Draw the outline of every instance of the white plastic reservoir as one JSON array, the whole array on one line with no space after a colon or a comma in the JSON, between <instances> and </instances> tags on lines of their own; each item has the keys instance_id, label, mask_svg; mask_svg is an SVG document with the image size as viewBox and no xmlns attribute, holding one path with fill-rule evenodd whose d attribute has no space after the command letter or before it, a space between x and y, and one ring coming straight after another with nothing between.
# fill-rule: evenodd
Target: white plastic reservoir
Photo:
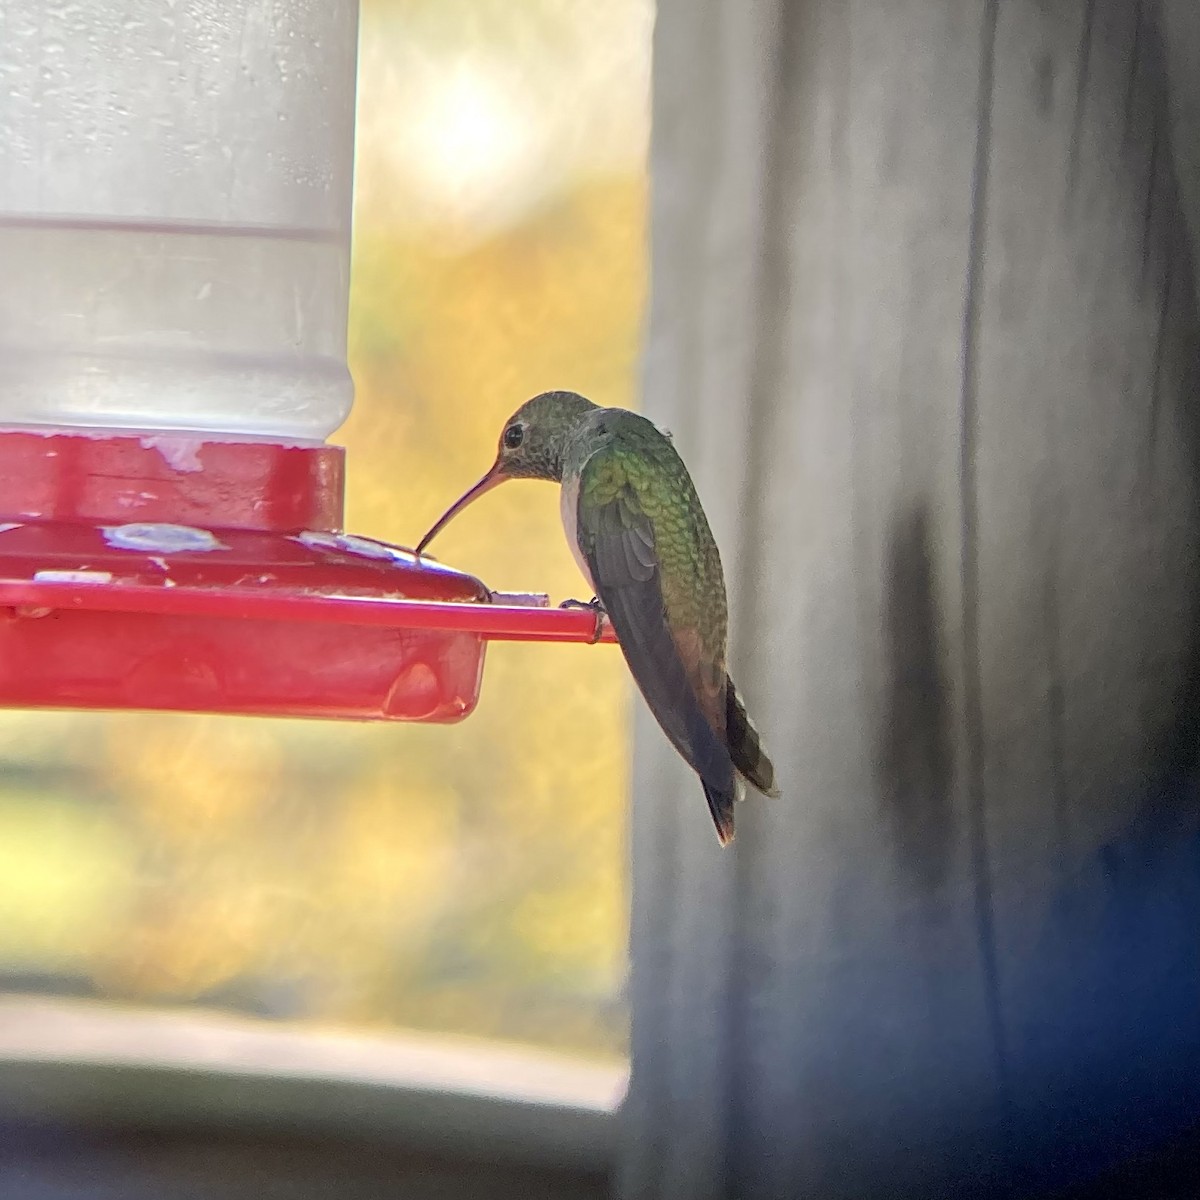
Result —
<instances>
[{"instance_id":1,"label":"white plastic reservoir","mask_svg":"<svg viewBox=\"0 0 1200 1200\"><path fill-rule=\"evenodd\" d=\"M0 0L0 426L28 424L222 432L290 440L323 440L344 420L353 394L345 362L358 4L350 0Z\"/></svg>"}]
</instances>

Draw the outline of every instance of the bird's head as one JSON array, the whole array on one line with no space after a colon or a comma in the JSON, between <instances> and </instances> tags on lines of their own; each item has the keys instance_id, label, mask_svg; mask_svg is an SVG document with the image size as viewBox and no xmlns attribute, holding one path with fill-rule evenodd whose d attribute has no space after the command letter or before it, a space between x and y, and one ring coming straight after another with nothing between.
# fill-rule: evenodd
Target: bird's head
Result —
<instances>
[{"instance_id":1,"label":"bird's head","mask_svg":"<svg viewBox=\"0 0 1200 1200\"><path fill-rule=\"evenodd\" d=\"M416 551L419 555L439 532L460 512L481 495L508 479L538 479L561 482L564 456L571 435L582 418L597 406L576 392L554 391L540 394L525 402L506 422L500 435L496 459L488 472L444 513L420 541Z\"/></svg>"}]
</instances>

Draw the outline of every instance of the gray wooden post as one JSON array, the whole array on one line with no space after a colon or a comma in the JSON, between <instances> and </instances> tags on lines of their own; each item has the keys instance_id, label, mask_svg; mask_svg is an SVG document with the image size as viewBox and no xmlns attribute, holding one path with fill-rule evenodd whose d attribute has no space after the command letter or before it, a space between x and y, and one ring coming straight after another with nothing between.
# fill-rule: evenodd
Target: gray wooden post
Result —
<instances>
[{"instance_id":1,"label":"gray wooden post","mask_svg":"<svg viewBox=\"0 0 1200 1200\"><path fill-rule=\"evenodd\" d=\"M1194 1L1116 0L659 0L655 38L652 277L645 402L691 463L725 555L734 612L732 667L775 752L784 797L742 805L735 848L717 849L697 785L643 713L637 731L633 844L633 1070L617 1191L627 1199L1014 1195L1075 1180L1200 1118L1200 812L1195 777L1200 591L1197 326L1186 209L1200 206L1200 30Z\"/></svg>"}]
</instances>

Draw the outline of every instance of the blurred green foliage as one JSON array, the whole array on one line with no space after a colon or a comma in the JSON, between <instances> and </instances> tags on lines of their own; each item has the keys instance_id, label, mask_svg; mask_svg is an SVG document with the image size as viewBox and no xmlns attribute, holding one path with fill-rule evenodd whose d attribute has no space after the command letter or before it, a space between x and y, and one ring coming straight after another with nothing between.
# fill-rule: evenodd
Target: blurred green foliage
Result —
<instances>
[{"instance_id":1,"label":"blurred green foliage","mask_svg":"<svg viewBox=\"0 0 1200 1200\"><path fill-rule=\"evenodd\" d=\"M458 727L368 726L155 714L0 713L0 986L73 992L121 1000L215 1005L271 1017L371 1026L401 1025L520 1039L602 1055L623 1053L629 682L613 647L496 645L489 649L481 705ZM649 8L645 0L593 4L486 0L367 0L363 9L351 350L358 400L339 437L349 447L348 530L409 545L490 462L503 420L527 396L550 387L572 387L608 404L633 405L644 285L644 151ZM514 482L466 513L438 540L438 556L499 588L579 595L584 588L564 542L553 488Z\"/></svg>"}]
</instances>

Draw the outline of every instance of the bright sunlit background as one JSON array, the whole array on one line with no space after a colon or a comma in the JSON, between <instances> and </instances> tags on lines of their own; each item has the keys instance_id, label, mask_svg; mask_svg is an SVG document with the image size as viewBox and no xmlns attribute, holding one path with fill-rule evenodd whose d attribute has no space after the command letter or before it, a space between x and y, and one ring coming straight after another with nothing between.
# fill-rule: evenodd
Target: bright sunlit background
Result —
<instances>
[{"instance_id":1,"label":"bright sunlit background","mask_svg":"<svg viewBox=\"0 0 1200 1200\"><path fill-rule=\"evenodd\" d=\"M137 1003L188 1004L338 1027L405 1027L515 1039L606 1057L624 1053L628 681L615 648L495 644L489 651L479 710L458 727L374 726L161 715L0 713L0 988ZM644 222L651 0L363 0L350 358L358 389L354 416L336 438L348 445L348 529L409 545L490 462L504 418L531 393L566 386L608 403L633 406L645 280ZM489 495L439 538L437 555L500 589L549 591L556 599L584 593L559 525L557 496L550 486L521 482Z\"/></svg>"}]
</instances>

